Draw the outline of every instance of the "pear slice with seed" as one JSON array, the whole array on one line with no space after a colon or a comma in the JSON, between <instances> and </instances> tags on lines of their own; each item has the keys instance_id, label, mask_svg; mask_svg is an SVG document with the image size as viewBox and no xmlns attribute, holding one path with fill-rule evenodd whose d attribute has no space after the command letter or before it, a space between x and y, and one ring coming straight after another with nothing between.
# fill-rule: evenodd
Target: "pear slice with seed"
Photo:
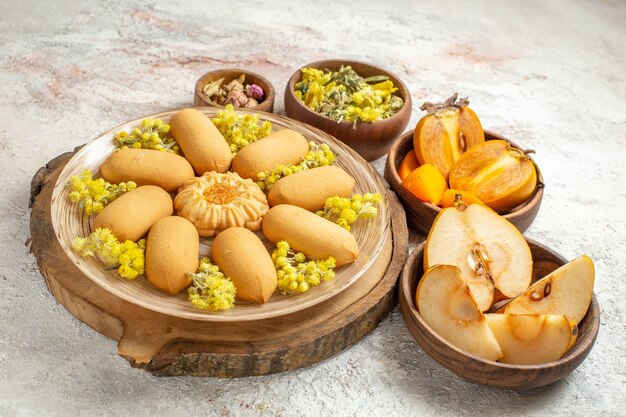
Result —
<instances>
[{"instance_id":1,"label":"pear slice with seed","mask_svg":"<svg viewBox=\"0 0 626 417\"><path fill-rule=\"evenodd\" d=\"M593 293L594 277L594 263L588 256L580 256L559 268L533 284L521 295L503 307L499 311L515 314L537 313L542 314L561 314L566 316L577 324L583 319L590 305Z\"/></svg>"},{"instance_id":2,"label":"pear slice with seed","mask_svg":"<svg viewBox=\"0 0 626 417\"><path fill-rule=\"evenodd\" d=\"M436 218L426 241L424 253L424 269L440 264L457 266L466 280L481 311L487 311L493 303L496 288L506 298L516 297L524 292L530 284L532 273L532 259L530 249L525 239L516 227L489 208L475 204L471 204L443 209Z\"/></svg>"}]
</instances>

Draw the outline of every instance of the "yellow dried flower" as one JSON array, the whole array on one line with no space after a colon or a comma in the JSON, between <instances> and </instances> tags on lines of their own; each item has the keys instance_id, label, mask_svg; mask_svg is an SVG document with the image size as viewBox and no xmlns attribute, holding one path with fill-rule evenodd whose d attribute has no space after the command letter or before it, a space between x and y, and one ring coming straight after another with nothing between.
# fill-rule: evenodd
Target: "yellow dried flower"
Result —
<instances>
[{"instance_id":1,"label":"yellow dried flower","mask_svg":"<svg viewBox=\"0 0 626 417\"><path fill-rule=\"evenodd\" d=\"M74 239L72 247L74 251L84 256L94 256L97 254L109 267L117 267L117 272L122 278L133 279L144 273L144 267L145 239L140 240L136 243L129 240L122 243L115 237L109 228L98 228L88 236L84 238L78 237Z\"/></svg>"},{"instance_id":2,"label":"yellow dried flower","mask_svg":"<svg viewBox=\"0 0 626 417\"><path fill-rule=\"evenodd\" d=\"M377 76L365 78L361 77L349 66L343 66L337 71L324 71L313 68L301 68L302 80L295 85L295 95L310 108L315 111L339 121L360 122L372 122L390 117L399 111L404 104L403 99L393 94L398 90L386 76Z\"/></svg>"}]
</instances>

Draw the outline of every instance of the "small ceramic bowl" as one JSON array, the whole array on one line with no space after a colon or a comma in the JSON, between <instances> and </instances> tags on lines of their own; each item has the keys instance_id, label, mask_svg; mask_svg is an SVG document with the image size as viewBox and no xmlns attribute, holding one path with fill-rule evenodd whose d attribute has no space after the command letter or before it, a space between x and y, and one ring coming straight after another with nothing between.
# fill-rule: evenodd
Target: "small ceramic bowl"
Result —
<instances>
[{"instance_id":1,"label":"small ceramic bowl","mask_svg":"<svg viewBox=\"0 0 626 417\"><path fill-rule=\"evenodd\" d=\"M209 82L217 80L224 77L224 85L240 76L241 74L245 74L245 79L244 84L255 84L263 89L264 96L257 106L247 108L247 110L263 111L271 113L273 109L275 97L275 90L271 83L264 77L251 71L238 69L221 69L206 73L198 79L195 86L194 103L194 107L216 107L220 108L224 107L209 102L203 93L203 89Z\"/></svg>"},{"instance_id":2,"label":"small ceramic bowl","mask_svg":"<svg viewBox=\"0 0 626 417\"><path fill-rule=\"evenodd\" d=\"M415 305L416 292L417 286L423 274L423 250L426 243L422 243L410 256L401 274L399 286L399 301L402 314L409 331L426 352L438 362L457 375L474 382L502 388L515 389L529 389L544 386L566 377L572 371L586 358L595 342L599 328L600 316L599 306L594 293L591 304L584 318L578 325L578 339L572 348L559 360L539 365L513 365L487 360L465 352L450 344L430 328L420 315ZM541 244L527 238L533 258L533 281L546 275L567 262L564 258Z\"/></svg>"},{"instance_id":3,"label":"small ceramic bowl","mask_svg":"<svg viewBox=\"0 0 626 417\"><path fill-rule=\"evenodd\" d=\"M398 89L395 94L404 100L404 105L396 114L389 118L371 123L360 123L355 126L352 122L343 121L339 122L312 110L295 96L295 84L301 80L302 76L300 68L293 74L287 85L284 100L286 113L290 118L298 120L318 128L335 137L348 145L368 161L379 158L387 153L395 140L404 130L410 120L412 102L410 94L404 83L394 74L384 69L363 62L344 60L325 60L311 63L301 66L322 69L337 70L343 65L348 65L362 77L381 75L387 76Z\"/></svg>"},{"instance_id":4,"label":"small ceramic bowl","mask_svg":"<svg viewBox=\"0 0 626 417\"><path fill-rule=\"evenodd\" d=\"M385 168L384 176L400 200L406 211L408 223L417 231L424 234L428 233L436 217L442 209L430 203L423 202L416 197L403 187L397 169L408 152L413 150L413 129L403 134L390 150ZM539 166L531 159L537 171L537 185L532 195L523 203L501 215L512 223L523 233L530 226L537 215L542 201L544 185L543 179ZM518 149L523 150L520 146L501 136L485 130L485 140L505 140Z\"/></svg>"}]
</instances>

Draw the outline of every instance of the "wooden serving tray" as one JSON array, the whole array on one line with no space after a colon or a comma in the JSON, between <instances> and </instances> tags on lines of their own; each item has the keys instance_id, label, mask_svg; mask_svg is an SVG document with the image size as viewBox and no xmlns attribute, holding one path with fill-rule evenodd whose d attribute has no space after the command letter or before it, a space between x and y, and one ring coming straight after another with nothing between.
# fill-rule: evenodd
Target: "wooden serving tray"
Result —
<instances>
[{"instance_id":1,"label":"wooden serving tray","mask_svg":"<svg viewBox=\"0 0 626 417\"><path fill-rule=\"evenodd\" d=\"M70 313L102 334L119 341L118 353L129 361L132 366L145 369L156 375L182 375L228 377L237 377L277 373L311 365L327 358L357 342L376 328L396 304L396 282L407 257L408 232L404 210L393 192L386 189L391 216L391 232L378 259L369 270L345 291L321 303L297 312L275 318L245 322L215 322L186 319L156 312L129 302L107 291L85 276L65 254L55 235L51 219L51 205L52 191L57 178L77 149L54 159L36 173L31 184L31 247L50 292Z\"/></svg>"}]
</instances>

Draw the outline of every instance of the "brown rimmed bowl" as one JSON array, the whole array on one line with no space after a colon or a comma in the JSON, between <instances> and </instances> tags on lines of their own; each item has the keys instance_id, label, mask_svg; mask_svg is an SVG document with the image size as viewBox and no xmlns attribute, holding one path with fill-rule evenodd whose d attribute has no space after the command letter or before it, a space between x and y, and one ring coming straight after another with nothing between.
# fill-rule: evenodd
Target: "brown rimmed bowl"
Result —
<instances>
[{"instance_id":1,"label":"brown rimmed bowl","mask_svg":"<svg viewBox=\"0 0 626 417\"><path fill-rule=\"evenodd\" d=\"M245 84L256 84L263 89L264 93L263 100L257 106L245 108L245 110L261 111L271 113L273 109L275 98L275 90L271 83L264 77L256 73L247 70L237 69L221 69L206 73L199 78L195 85L194 102L194 107L210 107L223 108L223 106L211 103L206 98L203 93L203 89L209 82L217 80L223 77L225 84L245 73Z\"/></svg>"},{"instance_id":2,"label":"brown rimmed bowl","mask_svg":"<svg viewBox=\"0 0 626 417\"><path fill-rule=\"evenodd\" d=\"M407 214L408 224L423 235L428 233L441 208L429 202L423 202L416 197L403 187L397 169L408 152L413 150L413 137L414 129L403 134L390 150L384 172L384 176L404 207ZM532 195L523 203L501 215L516 226L522 233L531 225L538 213L544 193L544 181L540 170L534 160L530 158L537 171L537 185ZM504 140L520 150L525 151L520 146L501 136L489 131L485 131L485 140Z\"/></svg>"},{"instance_id":3,"label":"brown rimmed bowl","mask_svg":"<svg viewBox=\"0 0 626 417\"><path fill-rule=\"evenodd\" d=\"M594 293L589 309L584 318L578 325L578 339L572 348L559 360L539 365L513 365L487 360L465 352L449 343L436 333L421 317L415 305L416 292L418 284L423 275L423 254L425 243L421 243L409 257L400 278L399 289L399 298L400 308L407 327L415 339L428 354L443 366L457 375L471 381L496 387L512 389L531 389L547 385L564 378L583 362L592 348L598 334L600 319L599 305ZM548 274L567 262L563 257L546 247L527 238L533 258L533 282Z\"/></svg>"},{"instance_id":4,"label":"brown rimmed bowl","mask_svg":"<svg viewBox=\"0 0 626 417\"><path fill-rule=\"evenodd\" d=\"M395 94L404 100L404 104L398 113L386 119L370 123L360 123L355 126L352 122L338 121L316 112L308 107L295 96L295 84L301 80L302 76L300 68L292 75L287 84L284 97L284 104L287 115L291 118L313 126L335 137L348 145L368 161L375 160L386 154L396 139L405 129L410 119L412 103L410 93L406 86L396 75L385 69L366 63L357 61L332 59L305 64L301 68L310 67L320 69L338 70L342 65L352 67L360 76L365 77L384 75L388 77L398 89Z\"/></svg>"}]
</instances>

